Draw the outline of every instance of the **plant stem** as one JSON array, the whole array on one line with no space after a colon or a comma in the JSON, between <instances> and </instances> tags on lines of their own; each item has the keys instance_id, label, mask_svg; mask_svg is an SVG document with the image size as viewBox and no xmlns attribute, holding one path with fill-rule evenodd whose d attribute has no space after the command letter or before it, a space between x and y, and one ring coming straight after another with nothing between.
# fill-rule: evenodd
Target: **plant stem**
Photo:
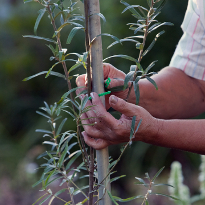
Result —
<instances>
[{"instance_id":1,"label":"plant stem","mask_svg":"<svg viewBox=\"0 0 205 205\"><path fill-rule=\"evenodd\" d=\"M67 67L65 61L63 61L62 64L66 78L67 83L69 91L70 90L72 89L71 83L69 79L69 75ZM54 31L57 31L57 26L56 28L55 20L53 18L51 10L49 4L47 7L47 10L49 14L51 19L51 23L53 27ZM83 145L84 154L87 155L87 154L84 143L83 138L81 134L80 126L77 130L78 137L79 136L80 136L82 147ZM56 37L57 39L57 43L58 45L59 51L62 51L62 47L59 35L57 33ZM71 91L70 96L72 101L75 101L73 95ZM76 109L74 105L72 103L72 107L75 112L76 112ZM83 152L82 153L83 155Z\"/></svg>"},{"instance_id":2,"label":"plant stem","mask_svg":"<svg viewBox=\"0 0 205 205\"><path fill-rule=\"evenodd\" d=\"M67 67L65 61L63 61L61 62L63 67L66 78L67 83L69 91L70 90L72 89L71 83L69 79L69 75ZM48 12L51 19L51 23L55 32L57 31L57 27L56 26L54 18L53 20L52 12L49 5L47 5L47 7L46 7ZM57 34L56 37L59 50L60 51L62 51L62 47L60 39L59 34ZM74 98L72 92L70 94L71 99L74 101ZM75 108L72 104L74 111L75 109Z\"/></svg>"},{"instance_id":3,"label":"plant stem","mask_svg":"<svg viewBox=\"0 0 205 205\"><path fill-rule=\"evenodd\" d=\"M144 32L143 43L142 42L143 46L143 49L141 49L139 54L138 61L140 63L142 59L143 55L142 57L144 49L144 48L146 41L148 33L149 24L150 12L153 8L154 3L152 0L152 6L151 6L147 15L146 23ZM131 91L133 87L133 83L132 81L130 88L129 86L129 90L127 96L125 100L127 102L131 93ZM135 80L137 76L138 67L136 64L136 67L135 72L133 77L133 81Z\"/></svg>"}]
</instances>

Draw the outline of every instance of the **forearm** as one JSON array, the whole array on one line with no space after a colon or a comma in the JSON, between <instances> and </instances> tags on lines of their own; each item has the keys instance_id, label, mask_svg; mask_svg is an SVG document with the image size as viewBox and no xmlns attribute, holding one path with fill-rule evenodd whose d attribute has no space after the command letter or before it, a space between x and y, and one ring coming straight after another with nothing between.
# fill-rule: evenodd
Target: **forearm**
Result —
<instances>
[{"instance_id":1,"label":"forearm","mask_svg":"<svg viewBox=\"0 0 205 205\"><path fill-rule=\"evenodd\" d=\"M205 154L205 133L203 128L205 123L205 120L158 120L158 124L155 126L157 127L156 132L151 135L141 140L144 141L144 142L160 146L179 149L187 151L194 152L200 154Z\"/></svg>"},{"instance_id":2,"label":"forearm","mask_svg":"<svg viewBox=\"0 0 205 205\"><path fill-rule=\"evenodd\" d=\"M156 75L152 77L158 85L158 90L156 90L152 84L148 80L144 79L140 81L140 101L139 105L143 107L151 113L155 117L163 119L177 119L190 118L196 116L201 113L205 111L205 82L192 78L188 76L182 71L176 68L166 67ZM134 97L129 100L133 103L135 103Z\"/></svg>"}]
</instances>

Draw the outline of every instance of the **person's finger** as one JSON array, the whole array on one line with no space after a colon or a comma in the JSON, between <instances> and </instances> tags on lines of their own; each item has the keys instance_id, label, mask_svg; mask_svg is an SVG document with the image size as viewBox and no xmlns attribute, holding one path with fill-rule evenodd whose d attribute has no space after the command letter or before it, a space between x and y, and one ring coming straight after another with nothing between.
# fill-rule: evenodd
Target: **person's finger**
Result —
<instances>
[{"instance_id":1,"label":"person's finger","mask_svg":"<svg viewBox=\"0 0 205 205\"><path fill-rule=\"evenodd\" d=\"M87 124L92 124L96 122L97 117L94 111L93 107L89 107L91 108L86 112L86 116L88 119L86 123ZM84 109L89 106L93 106L93 105L89 99L86 104ZM86 96L82 94L81 96L81 100L82 99ZM82 116L85 117L84 114L84 113L80 116ZM81 117L81 121L83 118Z\"/></svg>"},{"instance_id":2,"label":"person's finger","mask_svg":"<svg viewBox=\"0 0 205 205\"><path fill-rule=\"evenodd\" d=\"M133 110L134 111L136 109L136 105L134 105L130 103L128 103L124 100L113 95L111 95L109 99L109 103L112 108L129 117L134 116Z\"/></svg>"},{"instance_id":3,"label":"person's finger","mask_svg":"<svg viewBox=\"0 0 205 205\"><path fill-rule=\"evenodd\" d=\"M78 76L76 79L76 85L79 87L86 86L86 82L85 84L86 78L85 80L86 74L85 74ZM86 87L82 88L80 88L76 90L76 94L78 95L84 90L86 90Z\"/></svg>"},{"instance_id":4,"label":"person's finger","mask_svg":"<svg viewBox=\"0 0 205 205\"><path fill-rule=\"evenodd\" d=\"M85 132L90 133L90 135L94 136L95 137L103 137L100 135L102 135L100 131L99 130L95 128L96 127L91 125L94 123L90 122L90 120L86 113L83 113L81 116L81 123Z\"/></svg>"},{"instance_id":5,"label":"person's finger","mask_svg":"<svg viewBox=\"0 0 205 205\"><path fill-rule=\"evenodd\" d=\"M103 69L104 75L104 79L107 79L108 77L113 78L117 78L124 79L125 77L125 73L119 70L110 64L108 63L103 63Z\"/></svg>"},{"instance_id":6,"label":"person's finger","mask_svg":"<svg viewBox=\"0 0 205 205\"><path fill-rule=\"evenodd\" d=\"M97 93L93 92L91 94L92 100L92 104L96 106L93 107L94 112L96 115L96 116L101 123L104 123L109 124L114 126L114 123L118 122L117 121L111 114L107 112L100 98Z\"/></svg>"},{"instance_id":7,"label":"person's finger","mask_svg":"<svg viewBox=\"0 0 205 205\"><path fill-rule=\"evenodd\" d=\"M95 139L91 137L89 137L85 131L83 132L82 133L82 134L84 138L85 143L89 146L93 147L94 149L99 150L104 148L108 146L110 144L106 143L108 142L102 139Z\"/></svg>"}]
</instances>

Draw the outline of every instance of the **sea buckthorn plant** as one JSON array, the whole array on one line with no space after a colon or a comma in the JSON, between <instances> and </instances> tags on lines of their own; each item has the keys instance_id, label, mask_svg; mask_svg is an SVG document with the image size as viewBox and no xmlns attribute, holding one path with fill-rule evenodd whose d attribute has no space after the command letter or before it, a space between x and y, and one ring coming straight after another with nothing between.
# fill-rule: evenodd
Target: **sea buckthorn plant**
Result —
<instances>
[{"instance_id":1,"label":"sea buckthorn plant","mask_svg":"<svg viewBox=\"0 0 205 205\"><path fill-rule=\"evenodd\" d=\"M40 4L42 7L40 10L34 26L34 35L25 35L24 37L37 39L47 41L46 45L50 50L52 55L49 60L55 61L52 67L46 71L38 73L24 79L26 81L45 73L45 79L51 75L62 78L67 84L68 89L66 93L52 105L44 104L37 113L46 118L51 130L39 129L35 131L42 133L46 140L42 143L49 145L51 149L41 154L38 158L43 158L45 162L39 166L43 171L41 178L32 186L42 185L41 191L43 192L42 196L33 204L39 203L40 204L46 203L50 205L54 199L60 200L62 204L66 205L70 204L74 205L87 204L91 205L96 204L108 205L112 203L126 202L141 198L141 204L149 204L148 199L150 194L154 194L152 190L154 186L172 186L167 184L155 184L156 179L164 168L161 168L152 179L146 172L145 176L146 180L136 177L137 184L145 186L148 189L145 195L135 196L125 199L112 195L109 184L125 176L111 177L114 172L114 168L121 158L127 147L130 146L142 120L141 120L135 130L135 122L136 116L133 117L130 129L130 140L124 146L118 159L113 161L111 157L107 157L108 166L103 168L107 171L101 176L101 168L98 164L99 159L92 148L86 145L81 134L83 122L81 120L81 115L93 108L85 105L90 100L91 84L91 79L96 80L93 74L95 67L94 63L96 56L92 53L95 53L95 46L101 44L101 36L107 36L116 40L107 48L110 48L116 44L123 44L128 41L132 42L136 45L136 49L139 53L137 58L122 54L117 54L113 56L108 56L104 61L114 57L118 57L132 61L134 65L131 65L130 72L126 75L123 86L108 89L104 92L98 94L104 95L114 91L118 91L128 89L126 102L129 97L132 87L134 87L136 98L136 105L139 101L140 93L138 84L139 80L145 78L158 89L156 83L149 77L155 73L149 70L155 65L156 61L152 62L146 69L142 68L141 63L142 59L153 47L158 38L164 33L164 31L158 32L150 45L146 46L146 40L149 34L164 25L173 25L168 22L160 23L156 19L165 4L165 0L147 0L148 8L143 7L139 5L131 5L124 1L120 1L125 7L122 13L130 11L136 22L128 24L134 35L120 39L108 33L101 33L101 29L91 22L97 19L99 27L100 18L105 21L105 17L96 8L92 10L93 5L99 5L99 0L93 0L76 1L68 0L24 0L24 4L31 2ZM86 71L88 80L88 86L79 95L75 96L75 91L80 87L72 87L71 81L76 77L71 73L81 66ZM66 47L69 46L75 35L78 30L84 31L85 45L85 50L80 53L75 52L75 45L72 53L67 53ZM53 32L50 36L41 37L37 35L37 30L41 20L44 16L48 16L48 22L52 24ZM67 118L61 119L62 112L72 117L76 124L76 130L67 130L63 132ZM66 45L62 45L61 38L62 33L66 31L65 27L70 27L71 30L67 36ZM59 191L54 193L50 187L53 182L59 182ZM79 180L89 177L89 184L80 185ZM54 71L58 64L62 66L64 74ZM69 195L68 199L62 199L60 195L66 191ZM71 67L67 67L67 61L74 63ZM82 162L78 164L77 159L82 155ZM83 12L79 10L79 4L84 6ZM156 194L166 196L175 199L177 198L161 194ZM82 99L81 94L88 94ZM109 78L105 84L109 85ZM102 58L102 49L98 48L100 50ZM102 61L100 60L101 67L102 69ZM82 197L75 197L80 194ZM104 71L98 70L102 73Z\"/></svg>"}]
</instances>

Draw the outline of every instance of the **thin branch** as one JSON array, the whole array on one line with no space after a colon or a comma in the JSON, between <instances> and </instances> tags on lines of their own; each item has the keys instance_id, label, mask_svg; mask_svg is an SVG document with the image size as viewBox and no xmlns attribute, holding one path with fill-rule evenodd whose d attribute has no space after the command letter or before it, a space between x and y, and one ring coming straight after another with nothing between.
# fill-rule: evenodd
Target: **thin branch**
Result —
<instances>
[{"instance_id":1,"label":"thin branch","mask_svg":"<svg viewBox=\"0 0 205 205\"><path fill-rule=\"evenodd\" d=\"M69 75L67 67L65 61L61 62L63 67L66 78L67 83L69 91L70 90L72 89L71 83L69 79ZM53 20L52 12L49 5L46 6L48 12L51 19L51 23L55 32L57 31L57 27L56 26L54 18ZM59 50L60 51L62 51L62 47L59 35L57 33L56 37ZM74 101L74 98L72 93L70 93L70 96L73 101ZM74 111L75 109L75 108L72 104Z\"/></svg>"},{"instance_id":2,"label":"thin branch","mask_svg":"<svg viewBox=\"0 0 205 205\"><path fill-rule=\"evenodd\" d=\"M149 24L150 14L150 13L153 9L154 1L152 1L152 4L147 15L146 24L144 32L143 43L142 43L143 45L143 49L141 49L139 55L138 60L139 64L141 62L144 49L148 33ZM131 93L132 87L133 89L133 83L132 81L130 88L129 86L129 90L127 96L125 100L127 102ZM137 76L138 66L136 66L135 72L133 78L133 80L135 80Z\"/></svg>"}]
</instances>

